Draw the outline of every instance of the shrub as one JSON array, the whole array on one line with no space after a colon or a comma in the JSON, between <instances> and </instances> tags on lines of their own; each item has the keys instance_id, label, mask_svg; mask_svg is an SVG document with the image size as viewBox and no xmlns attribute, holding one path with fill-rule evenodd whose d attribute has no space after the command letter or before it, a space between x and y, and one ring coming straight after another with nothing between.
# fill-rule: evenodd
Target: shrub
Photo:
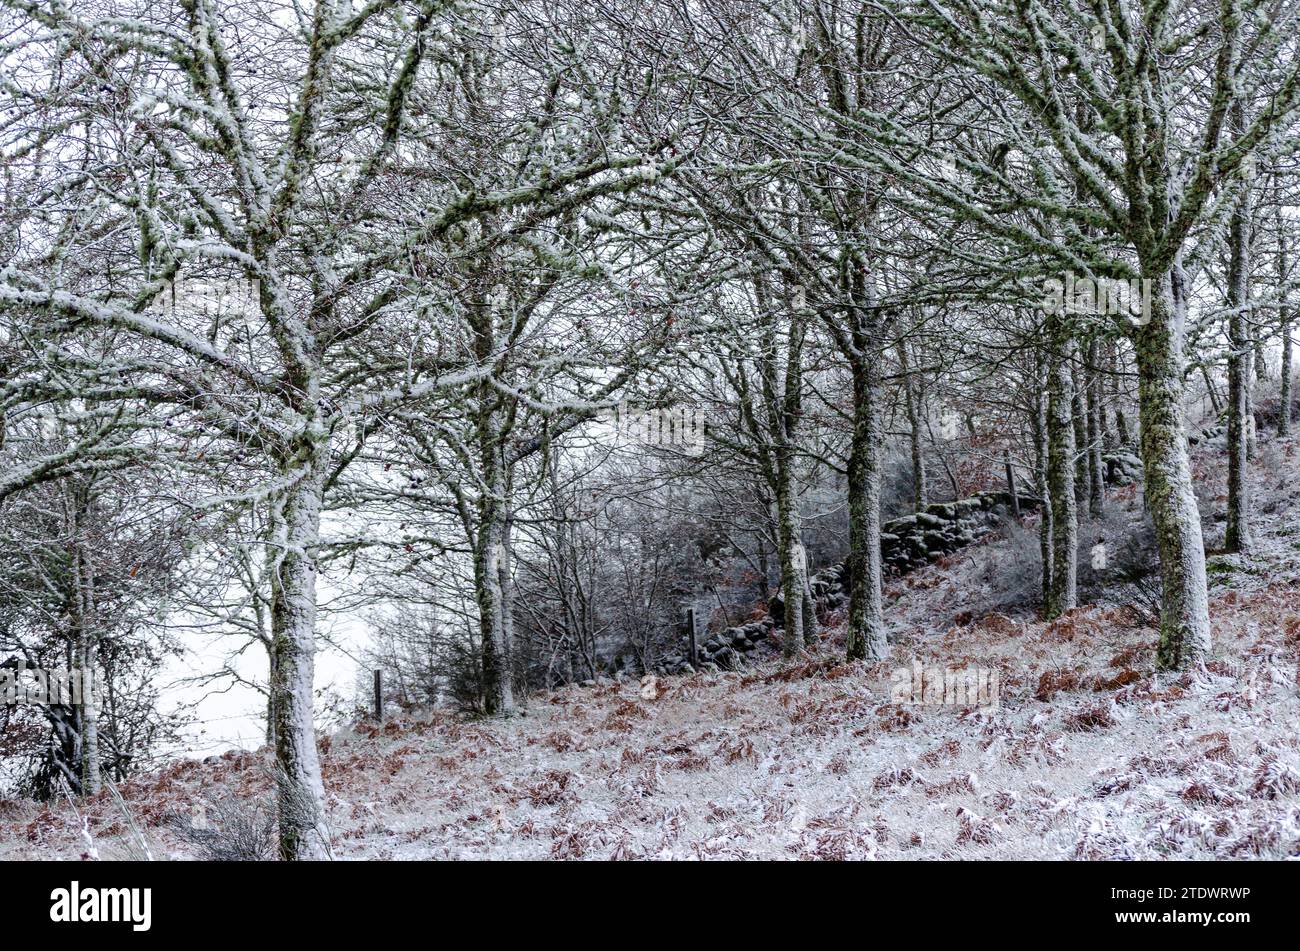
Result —
<instances>
[{"instance_id":1,"label":"shrub","mask_svg":"<svg viewBox=\"0 0 1300 951\"><path fill-rule=\"evenodd\" d=\"M1112 505L1101 518L1080 525L1079 595L1080 603L1095 603L1106 599L1131 605L1147 625L1157 623L1160 613L1161 587L1159 577L1159 555L1154 528L1149 517L1144 513L1136 517L1126 509ZM1105 564L1095 568L1091 549L1100 542L1106 546Z\"/></svg>"},{"instance_id":2,"label":"shrub","mask_svg":"<svg viewBox=\"0 0 1300 951\"><path fill-rule=\"evenodd\" d=\"M989 561L981 580L987 585L994 610L1037 608L1041 599L1041 581L1042 565L1037 524L1028 526L1015 519L1005 519L999 528L1000 539L997 543L998 557Z\"/></svg>"},{"instance_id":3,"label":"shrub","mask_svg":"<svg viewBox=\"0 0 1300 951\"><path fill-rule=\"evenodd\" d=\"M174 833L183 841L195 847L203 859L209 861L269 861L277 858L278 840L275 816L256 805L234 797L228 797L212 802L202 802L194 815L171 816L169 823Z\"/></svg>"}]
</instances>

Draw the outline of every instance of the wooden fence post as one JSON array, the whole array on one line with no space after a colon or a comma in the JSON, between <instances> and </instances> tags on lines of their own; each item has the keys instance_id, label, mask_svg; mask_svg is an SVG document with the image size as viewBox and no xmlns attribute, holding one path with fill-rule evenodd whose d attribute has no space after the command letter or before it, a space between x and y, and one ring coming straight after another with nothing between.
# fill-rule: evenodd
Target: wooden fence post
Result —
<instances>
[{"instance_id":1,"label":"wooden fence post","mask_svg":"<svg viewBox=\"0 0 1300 951\"><path fill-rule=\"evenodd\" d=\"M690 663L693 669L698 666L698 656L696 630L695 615L695 611L694 607L688 607L686 612L687 616L687 627Z\"/></svg>"},{"instance_id":2,"label":"wooden fence post","mask_svg":"<svg viewBox=\"0 0 1300 951\"><path fill-rule=\"evenodd\" d=\"M1009 498L1011 508L1013 516L1019 518L1021 513L1017 489L1010 454L1006 451L1004 457Z\"/></svg>"}]
</instances>

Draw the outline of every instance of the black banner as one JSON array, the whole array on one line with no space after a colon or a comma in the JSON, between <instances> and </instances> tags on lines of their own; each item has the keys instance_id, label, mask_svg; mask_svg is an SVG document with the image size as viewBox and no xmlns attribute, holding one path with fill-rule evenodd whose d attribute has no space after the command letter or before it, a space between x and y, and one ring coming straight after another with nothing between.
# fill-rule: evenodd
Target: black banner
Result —
<instances>
[{"instance_id":1,"label":"black banner","mask_svg":"<svg viewBox=\"0 0 1300 951\"><path fill-rule=\"evenodd\" d=\"M238 922L255 923L256 935L337 940L346 934L363 935L377 923L458 926L457 916L486 916L495 938L555 936L581 907L580 921L616 928L642 924L715 928L728 935L769 927L774 914L788 927L800 920L865 929L864 940L878 928L911 930L917 940L961 941L977 935L1024 932L1052 940L1099 934L1200 932L1221 941L1256 926L1289 927L1294 919L1294 875L1280 863L869 863L859 865L733 864L623 864L612 870L595 863L551 863L544 871L530 863L321 863L317 864L125 863L0 863L0 893L6 936L107 933L128 942L180 938L210 926L221 931Z\"/></svg>"}]
</instances>

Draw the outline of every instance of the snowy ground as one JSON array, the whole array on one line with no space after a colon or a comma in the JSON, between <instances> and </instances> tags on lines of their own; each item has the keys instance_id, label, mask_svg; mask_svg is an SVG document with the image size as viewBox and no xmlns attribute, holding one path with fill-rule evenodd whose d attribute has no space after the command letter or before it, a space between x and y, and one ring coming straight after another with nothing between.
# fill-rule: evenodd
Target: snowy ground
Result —
<instances>
[{"instance_id":1,"label":"snowy ground","mask_svg":"<svg viewBox=\"0 0 1300 951\"><path fill-rule=\"evenodd\" d=\"M1240 858L1300 856L1300 481L1300 445L1270 446L1260 475L1260 548L1251 559L1210 557L1215 648L1206 670L1174 677L1153 672L1154 633L1132 607L1102 603L1050 624L989 612L990 579L1024 539L980 544L891 586L890 613L900 626L889 662L869 668L844 665L834 618L817 653L786 668L774 658L740 672L660 679L655 697L644 699L635 683L612 683L532 698L525 716L506 722L469 722L448 714L411 715L335 735L324 743L324 766L336 855L341 858ZM189 858L196 853L171 832L168 815L189 816L203 800L270 806L265 753L232 753L210 763L182 762L126 786L122 792L157 857ZM0 803L0 858L77 858L94 846L105 859L129 853L121 811L106 798L88 806L89 838L70 807ZM997 710L891 703L890 673L918 658L923 664L996 668L1002 689ZM1212 494L1221 475L1213 465L1197 474Z\"/></svg>"}]
</instances>

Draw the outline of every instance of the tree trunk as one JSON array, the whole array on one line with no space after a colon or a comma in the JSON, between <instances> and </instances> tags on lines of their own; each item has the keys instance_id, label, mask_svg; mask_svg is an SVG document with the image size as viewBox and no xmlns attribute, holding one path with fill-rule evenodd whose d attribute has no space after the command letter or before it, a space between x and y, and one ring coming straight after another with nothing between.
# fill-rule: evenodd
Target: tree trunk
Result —
<instances>
[{"instance_id":1,"label":"tree trunk","mask_svg":"<svg viewBox=\"0 0 1300 951\"><path fill-rule=\"evenodd\" d=\"M508 509L503 520L502 537L502 550L500 563L499 580L501 595L502 639L502 655L505 679L509 687L508 694L511 710L516 706L515 685L514 593L512 565L513 551L513 515Z\"/></svg>"},{"instance_id":2,"label":"tree trunk","mask_svg":"<svg viewBox=\"0 0 1300 951\"><path fill-rule=\"evenodd\" d=\"M1119 432L1118 419L1119 413L1118 346L1113 340L1104 346L1105 373L1099 373L1097 392L1104 438L1104 448L1112 451L1118 449L1122 444L1122 438ZM1109 400L1110 413L1106 409Z\"/></svg>"},{"instance_id":3,"label":"tree trunk","mask_svg":"<svg viewBox=\"0 0 1300 951\"><path fill-rule=\"evenodd\" d=\"M1281 352L1280 375L1280 400L1278 430L1279 436L1285 437L1290 433L1292 410L1292 364L1291 311L1283 305L1280 309L1280 340ZM1277 260L1277 284L1279 288L1284 287L1288 277L1288 259L1287 234L1283 226L1280 199L1276 208L1277 231L1279 236L1279 244Z\"/></svg>"},{"instance_id":4,"label":"tree trunk","mask_svg":"<svg viewBox=\"0 0 1300 951\"><path fill-rule=\"evenodd\" d=\"M1044 501L1040 508L1039 534L1041 569L1041 600L1044 616L1051 601L1054 553L1053 548L1052 509L1050 502L1048 474L1047 405L1046 394L1041 390L1036 394L1032 425L1035 453L1035 476L1038 495Z\"/></svg>"},{"instance_id":5,"label":"tree trunk","mask_svg":"<svg viewBox=\"0 0 1300 951\"><path fill-rule=\"evenodd\" d=\"M1228 495L1225 549L1230 552L1243 552L1251 547L1249 470L1252 405L1252 343L1248 329L1249 315L1250 224L1251 206L1250 191L1248 185L1232 214L1229 231L1229 266L1227 278L1227 301L1230 309L1228 329L1229 345L1228 370Z\"/></svg>"},{"instance_id":6,"label":"tree trunk","mask_svg":"<svg viewBox=\"0 0 1300 951\"><path fill-rule=\"evenodd\" d=\"M1087 429L1087 413L1084 397L1086 378L1078 362L1079 348L1072 340L1069 346L1070 406L1070 420L1073 432L1075 477L1074 486L1076 505L1076 518L1087 509L1091 474L1091 457Z\"/></svg>"},{"instance_id":7,"label":"tree trunk","mask_svg":"<svg viewBox=\"0 0 1300 951\"><path fill-rule=\"evenodd\" d=\"M804 568L801 574L803 607L801 617L805 647L810 648L815 648L820 638L820 627L816 612L816 606L811 587L811 575L807 563L807 554L806 549L801 549L803 554Z\"/></svg>"},{"instance_id":8,"label":"tree trunk","mask_svg":"<svg viewBox=\"0 0 1300 951\"><path fill-rule=\"evenodd\" d=\"M1078 538L1075 454L1071 362L1073 342L1058 320L1053 318L1049 334L1050 360L1047 393L1047 439L1048 447L1047 476L1049 505L1051 510L1053 563L1050 590L1044 613L1047 619L1055 618L1077 605L1077 560Z\"/></svg>"},{"instance_id":9,"label":"tree trunk","mask_svg":"<svg viewBox=\"0 0 1300 951\"><path fill-rule=\"evenodd\" d=\"M913 471L913 512L920 512L928 502L927 475L922 437L922 395L920 381L914 380L909 370L907 346L903 340L898 343L898 352L903 379L904 399L909 422L911 459Z\"/></svg>"},{"instance_id":10,"label":"tree trunk","mask_svg":"<svg viewBox=\"0 0 1300 951\"><path fill-rule=\"evenodd\" d=\"M880 408L881 384L878 364L865 355L852 363L854 404L852 440L848 465L849 550L848 563L849 589L849 611L847 637L847 655L850 660L862 659L874 662L884 659L888 654L883 615L880 506L882 485Z\"/></svg>"},{"instance_id":11,"label":"tree trunk","mask_svg":"<svg viewBox=\"0 0 1300 951\"><path fill-rule=\"evenodd\" d=\"M276 726L277 720L275 702L275 691L268 686L267 694L266 721L266 743L268 747L273 749L277 747L276 734ZM275 654L272 646L268 644L268 658L269 684L273 684L276 676L275 669L276 663Z\"/></svg>"},{"instance_id":12,"label":"tree trunk","mask_svg":"<svg viewBox=\"0 0 1300 951\"><path fill-rule=\"evenodd\" d=\"M274 505L271 512L271 597L272 651L271 706L274 711L280 820L280 853L283 860L315 860L329 858L329 837L324 817L324 790L314 728L314 667L316 610L316 580L315 549L319 541L323 489L321 445L306 436L301 451L282 468L287 473L308 470Z\"/></svg>"},{"instance_id":13,"label":"tree trunk","mask_svg":"<svg viewBox=\"0 0 1300 951\"><path fill-rule=\"evenodd\" d=\"M1183 417L1184 326L1185 302L1181 266L1176 263L1172 270L1152 277L1150 322L1134 331L1139 377L1141 443L1146 499L1155 527L1161 560L1162 606L1158 663L1165 670L1184 667L1200 658L1210 647L1210 627L1204 550L1199 513L1193 484Z\"/></svg>"},{"instance_id":14,"label":"tree trunk","mask_svg":"<svg viewBox=\"0 0 1300 951\"><path fill-rule=\"evenodd\" d=\"M805 646L803 619L804 593L804 569L806 558L803 553L789 470L788 447L777 445L775 453L775 500L777 512L777 536L781 574L781 588L784 612L784 657L791 658Z\"/></svg>"},{"instance_id":15,"label":"tree trunk","mask_svg":"<svg viewBox=\"0 0 1300 951\"><path fill-rule=\"evenodd\" d=\"M504 598L501 582L502 561L504 556L499 517L492 504L493 511L484 511L481 519L475 561L476 598L479 614L484 686L484 712L489 715L509 715L514 712L513 679L508 675L505 636Z\"/></svg>"},{"instance_id":16,"label":"tree trunk","mask_svg":"<svg viewBox=\"0 0 1300 951\"><path fill-rule=\"evenodd\" d=\"M1004 463L1008 496L1012 516L1018 519L1021 515L1018 491L1009 450L1004 450Z\"/></svg>"},{"instance_id":17,"label":"tree trunk","mask_svg":"<svg viewBox=\"0 0 1300 951\"><path fill-rule=\"evenodd\" d=\"M87 640L80 645L78 651L82 682L82 702L81 717L82 739L81 749L82 759L82 793L89 796L97 794L102 788L99 735L99 710L96 698L96 650L92 641Z\"/></svg>"},{"instance_id":18,"label":"tree trunk","mask_svg":"<svg viewBox=\"0 0 1300 951\"><path fill-rule=\"evenodd\" d=\"M102 782L100 756L98 709L94 696L94 682L96 675L97 643L95 615L94 579L95 574L83 533L87 526L91 505L89 487L78 484L73 490L71 531L73 548L71 568L72 582L70 614L74 629L73 659L83 678L82 703L77 720L80 735L79 750L80 792L84 795L95 795L101 790Z\"/></svg>"},{"instance_id":19,"label":"tree trunk","mask_svg":"<svg viewBox=\"0 0 1300 951\"><path fill-rule=\"evenodd\" d=\"M1223 406L1216 387L1213 382L1207 365L1202 363L1200 367L1202 377L1210 403L1212 413L1216 418L1223 412Z\"/></svg>"},{"instance_id":20,"label":"tree trunk","mask_svg":"<svg viewBox=\"0 0 1300 951\"><path fill-rule=\"evenodd\" d=\"M1292 329L1289 310L1283 309L1281 325L1282 343L1280 407L1280 414L1278 427L1279 435L1284 437L1290 434L1293 411L1292 379L1293 371L1292 363L1293 355L1291 335Z\"/></svg>"},{"instance_id":21,"label":"tree trunk","mask_svg":"<svg viewBox=\"0 0 1300 951\"><path fill-rule=\"evenodd\" d=\"M1101 394L1101 374L1099 364L1099 344L1094 338L1087 347L1084 374L1086 387L1087 436L1088 440L1089 508L1090 516L1095 519L1103 516L1105 505L1105 470L1102 456L1105 425Z\"/></svg>"},{"instance_id":22,"label":"tree trunk","mask_svg":"<svg viewBox=\"0 0 1300 951\"><path fill-rule=\"evenodd\" d=\"M1115 342L1112 346L1111 359L1111 367L1113 375L1111 396L1114 407L1113 416L1117 441L1118 445L1126 448L1132 445L1132 441L1125 412L1123 399L1125 395L1123 388L1121 371L1126 369L1122 358L1119 344Z\"/></svg>"},{"instance_id":23,"label":"tree trunk","mask_svg":"<svg viewBox=\"0 0 1300 951\"><path fill-rule=\"evenodd\" d=\"M758 580L759 594L762 603L766 604L771 600L770 577L771 568L768 549L764 535L760 532L757 538L757 558L760 576Z\"/></svg>"},{"instance_id":24,"label":"tree trunk","mask_svg":"<svg viewBox=\"0 0 1300 951\"><path fill-rule=\"evenodd\" d=\"M1262 323L1253 325L1253 351L1252 356L1253 380L1260 381L1267 381L1270 377L1267 359L1267 341L1268 335L1265 327ZM1249 246L1247 252L1247 258L1250 259ZM1249 219L1247 225L1249 230L1250 224Z\"/></svg>"},{"instance_id":25,"label":"tree trunk","mask_svg":"<svg viewBox=\"0 0 1300 951\"><path fill-rule=\"evenodd\" d=\"M504 439L497 396L489 384L479 387L476 429L477 451L482 484L477 495L474 576L481 645L484 711L488 716L514 714L513 678L509 674L506 637L506 608L502 580L505 563L505 509L508 486L502 443ZM491 312L486 307L482 312L485 327L491 328ZM481 334L476 343L481 349L491 337Z\"/></svg>"}]
</instances>

